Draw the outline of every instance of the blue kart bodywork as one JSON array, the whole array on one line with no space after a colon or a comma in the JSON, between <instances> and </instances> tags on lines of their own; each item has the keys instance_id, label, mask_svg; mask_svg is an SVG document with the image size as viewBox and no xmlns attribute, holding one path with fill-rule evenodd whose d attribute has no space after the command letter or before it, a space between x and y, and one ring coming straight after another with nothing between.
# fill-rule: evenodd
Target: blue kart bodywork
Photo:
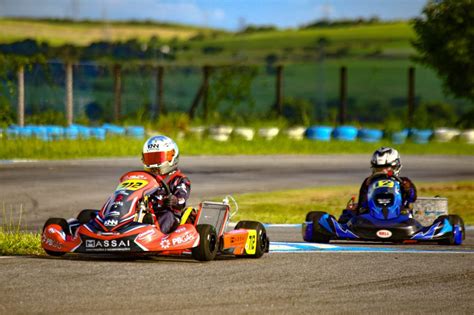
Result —
<instances>
[{"instance_id":1,"label":"blue kart bodywork","mask_svg":"<svg viewBox=\"0 0 474 315\"><path fill-rule=\"evenodd\" d=\"M399 181L395 178L374 178L368 189L368 208L363 214L357 214L356 211L344 210L339 220L326 212L313 211L308 213L302 229L303 239L309 242L327 243L331 240L347 240L393 242L436 242L449 245L460 245L465 237L464 224L461 218L456 215L446 215L438 217L430 226L423 226L413 218L409 210L404 209Z\"/></svg>"}]
</instances>

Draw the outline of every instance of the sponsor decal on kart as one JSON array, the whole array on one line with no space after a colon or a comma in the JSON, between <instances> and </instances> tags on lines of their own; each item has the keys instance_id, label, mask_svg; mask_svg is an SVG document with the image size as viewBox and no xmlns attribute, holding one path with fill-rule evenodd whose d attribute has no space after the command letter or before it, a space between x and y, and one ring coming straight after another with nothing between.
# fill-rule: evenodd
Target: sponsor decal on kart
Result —
<instances>
[{"instance_id":1,"label":"sponsor decal on kart","mask_svg":"<svg viewBox=\"0 0 474 315\"><path fill-rule=\"evenodd\" d=\"M175 245L179 245L183 243L185 243L189 241L194 240L194 236L190 233L188 232L184 234L173 238L172 240L172 244Z\"/></svg>"},{"instance_id":2,"label":"sponsor decal on kart","mask_svg":"<svg viewBox=\"0 0 474 315\"><path fill-rule=\"evenodd\" d=\"M111 227L111 226L115 226L117 225L119 221L115 219L109 219L104 221L104 226Z\"/></svg>"},{"instance_id":3,"label":"sponsor decal on kart","mask_svg":"<svg viewBox=\"0 0 474 315\"><path fill-rule=\"evenodd\" d=\"M241 243L246 240L246 237L242 235L239 235L235 236L231 236L230 239L230 244Z\"/></svg>"},{"instance_id":4,"label":"sponsor decal on kart","mask_svg":"<svg viewBox=\"0 0 474 315\"><path fill-rule=\"evenodd\" d=\"M85 245L86 251L106 251L110 250L119 251L129 251L130 249L130 240L101 240L89 239L85 241Z\"/></svg>"},{"instance_id":5,"label":"sponsor decal on kart","mask_svg":"<svg viewBox=\"0 0 474 315\"><path fill-rule=\"evenodd\" d=\"M128 178L133 179L146 179L147 177L143 175L137 174L139 175L134 175L128 176Z\"/></svg>"},{"instance_id":6,"label":"sponsor decal on kart","mask_svg":"<svg viewBox=\"0 0 474 315\"><path fill-rule=\"evenodd\" d=\"M171 244L170 240L166 239L162 239L160 243L161 247L164 249L165 249L169 248Z\"/></svg>"},{"instance_id":7,"label":"sponsor decal on kart","mask_svg":"<svg viewBox=\"0 0 474 315\"><path fill-rule=\"evenodd\" d=\"M176 232L174 233L180 233L186 230L186 227L180 227L174 231Z\"/></svg>"},{"instance_id":8,"label":"sponsor decal on kart","mask_svg":"<svg viewBox=\"0 0 474 315\"><path fill-rule=\"evenodd\" d=\"M137 237L137 240L151 239L151 235L152 236L156 233L154 229L151 229L145 232L140 233Z\"/></svg>"},{"instance_id":9,"label":"sponsor decal on kart","mask_svg":"<svg viewBox=\"0 0 474 315\"><path fill-rule=\"evenodd\" d=\"M392 236L392 232L388 230L378 230L376 233L376 235L380 238L390 238Z\"/></svg>"},{"instance_id":10,"label":"sponsor decal on kart","mask_svg":"<svg viewBox=\"0 0 474 315\"><path fill-rule=\"evenodd\" d=\"M43 244L47 244L48 246L53 247L59 249L61 249L63 245L58 242L45 236L46 235L42 235L42 240Z\"/></svg>"}]
</instances>

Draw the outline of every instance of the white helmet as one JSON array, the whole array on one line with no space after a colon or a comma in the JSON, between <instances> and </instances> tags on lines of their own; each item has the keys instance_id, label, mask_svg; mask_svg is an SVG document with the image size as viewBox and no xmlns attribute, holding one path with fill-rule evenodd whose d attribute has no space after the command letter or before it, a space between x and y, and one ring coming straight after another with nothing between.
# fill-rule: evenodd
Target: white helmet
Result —
<instances>
[{"instance_id":1,"label":"white helmet","mask_svg":"<svg viewBox=\"0 0 474 315\"><path fill-rule=\"evenodd\" d=\"M177 144L171 139L165 136L154 136L148 139L145 143L143 147L142 156L142 160L145 168L149 170L154 173L158 173L161 175L165 175L177 169L179 158L179 150Z\"/></svg>"},{"instance_id":2,"label":"white helmet","mask_svg":"<svg viewBox=\"0 0 474 315\"><path fill-rule=\"evenodd\" d=\"M371 167L374 172L378 172L383 170L389 168L393 171L395 175L398 175L402 167L399 153L396 149L388 147L382 147L375 151L372 156L371 161Z\"/></svg>"}]
</instances>

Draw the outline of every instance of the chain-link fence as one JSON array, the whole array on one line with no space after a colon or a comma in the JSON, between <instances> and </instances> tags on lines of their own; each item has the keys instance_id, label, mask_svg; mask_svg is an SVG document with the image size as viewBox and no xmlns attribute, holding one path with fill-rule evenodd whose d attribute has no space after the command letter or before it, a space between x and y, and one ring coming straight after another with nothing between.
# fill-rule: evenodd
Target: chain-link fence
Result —
<instances>
[{"instance_id":1,"label":"chain-link fence","mask_svg":"<svg viewBox=\"0 0 474 315\"><path fill-rule=\"evenodd\" d=\"M271 65L212 67L206 88L203 92L203 68L196 66L167 66L163 68L162 91L158 90L159 77L157 67L122 64L121 71L121 118L138 118L157 116L160 106L168 112L189 112L194 102L200 103L196 115L203 115L205 105L210 114L222 118L263 117L278 106L276 66ZM335 121L340 100L340 68L344 65L347 69L347 121L382 122L389 115L405 118L407 107L408 83L408 68L413 65L407 60L331 60L320 62L283 65L282 80L283 106L291 100L303 100L309 108L312 121ZM92 63L80 63L73 66L74 90L74 120L86 118L92 120L113 121L117 95L114 90L115 77L113 67ZM33 65L25 68L25 117L48 111L65 112L65 65L59 62L50 62L42 65ZM415 103L434 101L450 103L458 113L471 106L470 102L445 96L442 91L441 82L432 70L415 65ZM0 91L11 107L16 113L17 97L15 73L11 73L0 83ZM157 103L162 92L162 104Z\"/></svg>"}]
</instances>

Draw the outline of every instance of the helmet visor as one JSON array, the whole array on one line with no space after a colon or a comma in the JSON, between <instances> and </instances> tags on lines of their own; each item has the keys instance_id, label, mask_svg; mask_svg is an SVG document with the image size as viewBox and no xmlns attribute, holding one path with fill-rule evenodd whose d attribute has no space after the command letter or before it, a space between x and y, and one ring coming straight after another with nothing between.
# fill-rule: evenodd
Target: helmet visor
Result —
<instances>
[{"instance_id":1,"label":"helmet visor","mask_svg":"<svg viewBox=\"0 0 474 315\"><path fill-rule=\"evenodd\" d=\"M143 154L143 160L144 164L149 166L154 165L160 165L165 162L170 162L172 161L175 154L175 150L171 150L169 151L151 152Z\"/></svg>"}]
</instances>

